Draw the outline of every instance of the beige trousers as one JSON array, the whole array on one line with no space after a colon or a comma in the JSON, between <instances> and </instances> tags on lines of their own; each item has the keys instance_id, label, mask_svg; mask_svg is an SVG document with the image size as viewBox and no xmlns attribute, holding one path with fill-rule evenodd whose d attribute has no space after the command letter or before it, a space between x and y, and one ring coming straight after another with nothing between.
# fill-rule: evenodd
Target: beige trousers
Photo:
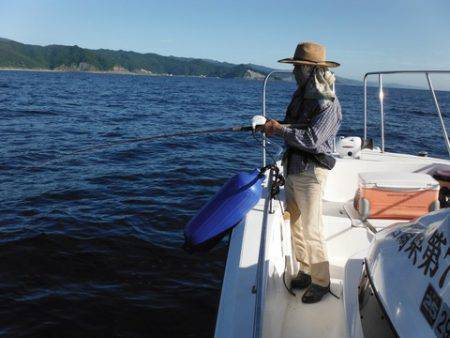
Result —
<instances>
[{"instance_id":1,"label":"beige trousers","mask_svg":"<svg viewBox=\"0 0 450 338\"><path fill-rule=\"evenodd\" d=\"M330 280L329 265L323 233L322 224L322 197L326 181L328 170L312 164L310 164L307 170L299 174L291 175L287 176L285 188L287 204L287 210L290 215L290 223L292 236L296 258L300 265L300 270L311 275L312 282L321 286L328 286Z\"/></svg>"}]
</instances>

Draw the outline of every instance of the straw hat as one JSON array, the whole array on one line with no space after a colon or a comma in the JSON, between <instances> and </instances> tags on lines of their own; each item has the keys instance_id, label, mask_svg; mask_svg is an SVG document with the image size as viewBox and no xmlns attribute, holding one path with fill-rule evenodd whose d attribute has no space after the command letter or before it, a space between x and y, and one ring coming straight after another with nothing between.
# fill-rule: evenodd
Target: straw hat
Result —
<instances>
[{"instance_id":1,"label":"straw hat","mask_svg":"<svg viewBox=\"0 0 450 338\"><path fill-rule=\"evenodd\" d=\"M331 61L326 61L326 47L316 43L310 42L305 42L297 45L294 56L293 58L287 58L279 60L278 62L283 63L287 63L296 65L301 64L312 65L322 67L337 67L341 64Z\"/></svg>"}]
</instances>

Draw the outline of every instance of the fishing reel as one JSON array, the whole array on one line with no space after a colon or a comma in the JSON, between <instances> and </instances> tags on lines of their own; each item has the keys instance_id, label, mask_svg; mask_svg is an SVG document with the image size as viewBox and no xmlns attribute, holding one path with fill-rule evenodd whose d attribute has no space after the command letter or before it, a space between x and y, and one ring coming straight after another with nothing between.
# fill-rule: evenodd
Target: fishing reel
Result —
<instances>
[{"instance_id":1,"label":"fishing reel","mask_svg":"<svg viewBox=\"0 0 450 338\"><path fill-rule=\"evenodd\" d=\"M252 128L252 132L255 133L258 126L260 126L264 125L267 121L266 117L265 117L261 115L255 115L252 119L251 124Z\"/></svg>"},{"instance_id":2,"label":"fishing reel","mask_svg":"<svg viewBox=\"0 0 450 338\"><path fill-rule=\"evenodd\" d=\"M265 117L261 115L254 115L251 121L252 133L252 134L255 139L256 140L261 143L262 146L266 151L272 159L275 164L279 158L280 158L282 153L284 150L284 148L278 144L270 140L263 133L261 138L256 137L256 131L259 129L257 128L262 126L266 123L268 119ZM267 149L266 144L268 145L272 145L278 148L278 152L274 155Z\"/></svg>"}]
</instances>

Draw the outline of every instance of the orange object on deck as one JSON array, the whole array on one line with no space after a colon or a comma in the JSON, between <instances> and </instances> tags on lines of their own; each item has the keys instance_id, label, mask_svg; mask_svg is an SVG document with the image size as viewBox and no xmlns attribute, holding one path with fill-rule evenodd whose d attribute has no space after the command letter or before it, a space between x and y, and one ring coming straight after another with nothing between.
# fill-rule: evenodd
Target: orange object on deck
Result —
<instances>
[{"instance_id":1,"label":"orange object on deck","mask_svg":"<svg viewBox=\"0 0 450 338\"><path fill-rule=\"evenodd\" d=\"M412 219L420 216L432 211L439 209L439 183L429 175L420 173L409 173L374 172L370 173L360 173L359 178L359 186L357 207L363 219L372 218L399 219Z\"/></svg>"}]
</instances>

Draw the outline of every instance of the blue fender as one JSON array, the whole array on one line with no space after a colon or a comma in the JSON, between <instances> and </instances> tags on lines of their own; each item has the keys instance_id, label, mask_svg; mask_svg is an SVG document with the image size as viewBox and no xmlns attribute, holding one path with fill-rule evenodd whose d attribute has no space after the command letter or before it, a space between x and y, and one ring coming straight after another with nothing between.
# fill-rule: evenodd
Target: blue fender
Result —
<instances>
[{"instance_id":1,"label":"blue fender","mask_svg":"<svg viewBox=\"0 0 450 338\"><path fill-rule=\"evenodd\" d=\"M260 199L262 195L262 183L265 177L256 169L251 172L241 172L230 178L214 196L199 211L189 222L184 229L185 243L184 247L188 250L192 251L196 249L200 249L208 243L217 241L238 224Z\"/></svg>"}]
</instances>

